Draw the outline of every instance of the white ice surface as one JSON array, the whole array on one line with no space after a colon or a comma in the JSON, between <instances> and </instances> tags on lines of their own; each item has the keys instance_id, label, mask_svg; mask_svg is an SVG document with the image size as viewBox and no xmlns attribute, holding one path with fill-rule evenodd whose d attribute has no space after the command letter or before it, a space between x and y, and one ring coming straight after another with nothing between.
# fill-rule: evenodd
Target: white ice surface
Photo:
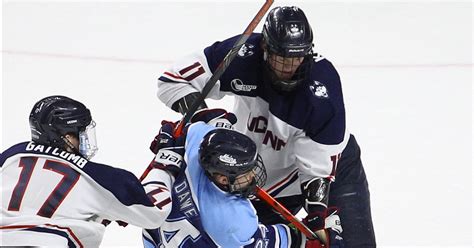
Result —
<instances>
[{"instance_id":1,"label":"white ice surface","mask_svg":"<svg viewBox=\"0 0 474 248\"><path fill-rule=\"evenodd\" d=\"M316 49L332 61L338 69L342 79L349 128L356 136L362 148L364 164L370 185L373 219L379 247L471 247L473 234L472 197L472 137L472 2L393 1L389 2L365 1L328 2L312 1L276 1L274 5L295 4L304 9L314 29ZM36 1L2 1L2 34L1 141L1 151L16 143L29 139L28 114L33 104L42 97L60 93L80 100L91 109L96 122L100 153L94 160L127 169L139 176L152 157L147 147L160 126L160 119L177 119L178 115L167 109L156 97L156 78L175 59L219 40L242 32L263 1L170 1L128 3L83 1L72 3ZM102 247L137 247L141 245L140 229L131 226L123 228L113 224L106 229ZM232 98L218 103L231 109Z\"/></svg>"}]
</instances>

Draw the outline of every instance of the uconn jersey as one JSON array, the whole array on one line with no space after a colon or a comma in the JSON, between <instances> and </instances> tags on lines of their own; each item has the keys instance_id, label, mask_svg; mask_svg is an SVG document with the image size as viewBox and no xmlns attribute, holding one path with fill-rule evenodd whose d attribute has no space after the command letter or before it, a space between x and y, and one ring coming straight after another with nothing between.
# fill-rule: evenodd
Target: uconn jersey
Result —
<instances>
[{"instance_id":1,"label":"uconn jersey","mask_svg":"<svg viewBox=\"0 0 474 248\"><path fill-rule=\"evenodd\" d=\"M143 235L144 246L148 248L153 247L200 247L223 247L227 248L240 247L257 247L280 248L294 247L299 241L300 237L292 239L289 228L284 225L259 225L255 210L248 199L235 196L219 189L205 174L199 163L198 152L200 143L205 135L215 127L199 122L190 126L187 134L184 171L176 179L172 187L172 211L160 228L152 230L144 230Z\"/></svg>"},{"instance_id":2,"label":"uconn jersey","mask_svg":"<svg viewBox=\"0 0 474 248\"><path fill-rule=\"evenodd\" d=\"M13 146L0 155L0 168L2 204L0 223L0 232L1 244L7 246L99 247L106 226L100 223L104 220L119 220L145 228L155 228L160 225L166 216L162 210L152 204L139 181L133 174L124 170L89 161L81 156L64 151L60 149L36 144L32 142L25 142Z\"/></svg>"},{"instance_id":3,"label":"uconn jersey","mask_svg":"<svg viewBox=\"0 0 474 248\"><path fill-rule=\"evenodd\" d=\"M239 120L234 127L254 140L266 166L268 177L265 188L273 197L280 197L301 194L300 184L314 177L327 177L334 179L335 170L340 154L347 143L349 136L345 126L345 112L339 76L331 63L321 56L315 56L309 78L291 94L278 94L268 83L264 83L263 70L263 50L261 46L262 34L252 34L207 97L220 100L225 95L235 96L234 112ZM221 61L234 44L238 36L221 42L217 42L198 53L193 54L179 61L161 75L158 81L158 98L170 107L181 98L193 92L201 91Z\"/></svg>"}]
</instances>

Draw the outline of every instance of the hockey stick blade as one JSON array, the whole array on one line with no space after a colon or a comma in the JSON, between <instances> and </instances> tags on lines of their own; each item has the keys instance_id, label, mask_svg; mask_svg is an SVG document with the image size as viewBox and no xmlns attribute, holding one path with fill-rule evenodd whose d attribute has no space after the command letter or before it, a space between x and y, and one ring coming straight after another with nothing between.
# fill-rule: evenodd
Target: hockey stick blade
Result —
<instances>
[{"instance_id":1,"label":"hockey stick blade","mask_svg":"<svg viewBox=\"0 0 474 248\"><path fill-rule=\"evenodd\" d=\"M175 131L174 135L176 137L181 135L183 127L188 123L201 104L215 85L230 64L236 56L238 52L242 47L245 43L268 10L273 3L273 0L266 0L264 4L257 13L249 24L245 30L240 36L231 49L220 63L211 77L205 85L198 98L192 104L180 122Z\"/></svg>"},{"instance_id":2,"label":"hockey stick blade","mask_svg":"<svg viewBox=\"0 0 474 248\"><path fill-rule=\"evenodd\" d=\"M264 190L262 188L258 187L256 189L256 195L257 197L265 202L284 217L287 220L291 223L301 232L308 238L311 239L316 239L320 241L326 243L319 236L298 219L291 213L282 205L275 199Z\"/></svg>"}]
</instances>

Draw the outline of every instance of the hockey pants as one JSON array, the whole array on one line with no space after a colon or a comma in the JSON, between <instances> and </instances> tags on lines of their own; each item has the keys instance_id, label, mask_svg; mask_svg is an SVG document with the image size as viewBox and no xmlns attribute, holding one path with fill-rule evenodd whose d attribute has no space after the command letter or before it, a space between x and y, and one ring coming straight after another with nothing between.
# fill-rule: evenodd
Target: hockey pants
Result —
<instances>
[{"instance_id":1,"label":"hockey pants","mask_svg":"<svg viewBox=\"0 0 474 248\"><path fill-rule=\"evenodd\" d=\"M371 215L370 204L370 196L367 179L364 171L360 156L361 151L354 136L351 134L348 144L343 152L336 171L336 180L330 187L329 206L334 206L340 209L339 215L343 229L342 235L344 239L346 247L351 248L372 247L376 247L375 237ZM287 223L265 203L260 201L253 201L253 204L257 210L259 221L264 224ZM304 200L302 195L296 195L276 199L295 215L302 208Z\"/></svg>"}]
</instances>

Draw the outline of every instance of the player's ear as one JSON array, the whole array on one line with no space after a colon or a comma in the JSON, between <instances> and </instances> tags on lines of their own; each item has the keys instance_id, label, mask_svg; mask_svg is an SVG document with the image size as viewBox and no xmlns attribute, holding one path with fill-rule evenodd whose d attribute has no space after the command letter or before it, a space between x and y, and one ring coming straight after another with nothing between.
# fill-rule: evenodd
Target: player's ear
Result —
<instances>
[{"instance_id":1,"label":"player's ear","mask_svg":"<svg viewBox=\"0 0 474 248\"><path fill-rule=\"evenodd\" d=\"M64 135L65 143L65 149L70 152L74 152L71 146L75 148L77 151L79 148L79 139L73 134L69 133Z\"/></svg>"}]
</instances>

